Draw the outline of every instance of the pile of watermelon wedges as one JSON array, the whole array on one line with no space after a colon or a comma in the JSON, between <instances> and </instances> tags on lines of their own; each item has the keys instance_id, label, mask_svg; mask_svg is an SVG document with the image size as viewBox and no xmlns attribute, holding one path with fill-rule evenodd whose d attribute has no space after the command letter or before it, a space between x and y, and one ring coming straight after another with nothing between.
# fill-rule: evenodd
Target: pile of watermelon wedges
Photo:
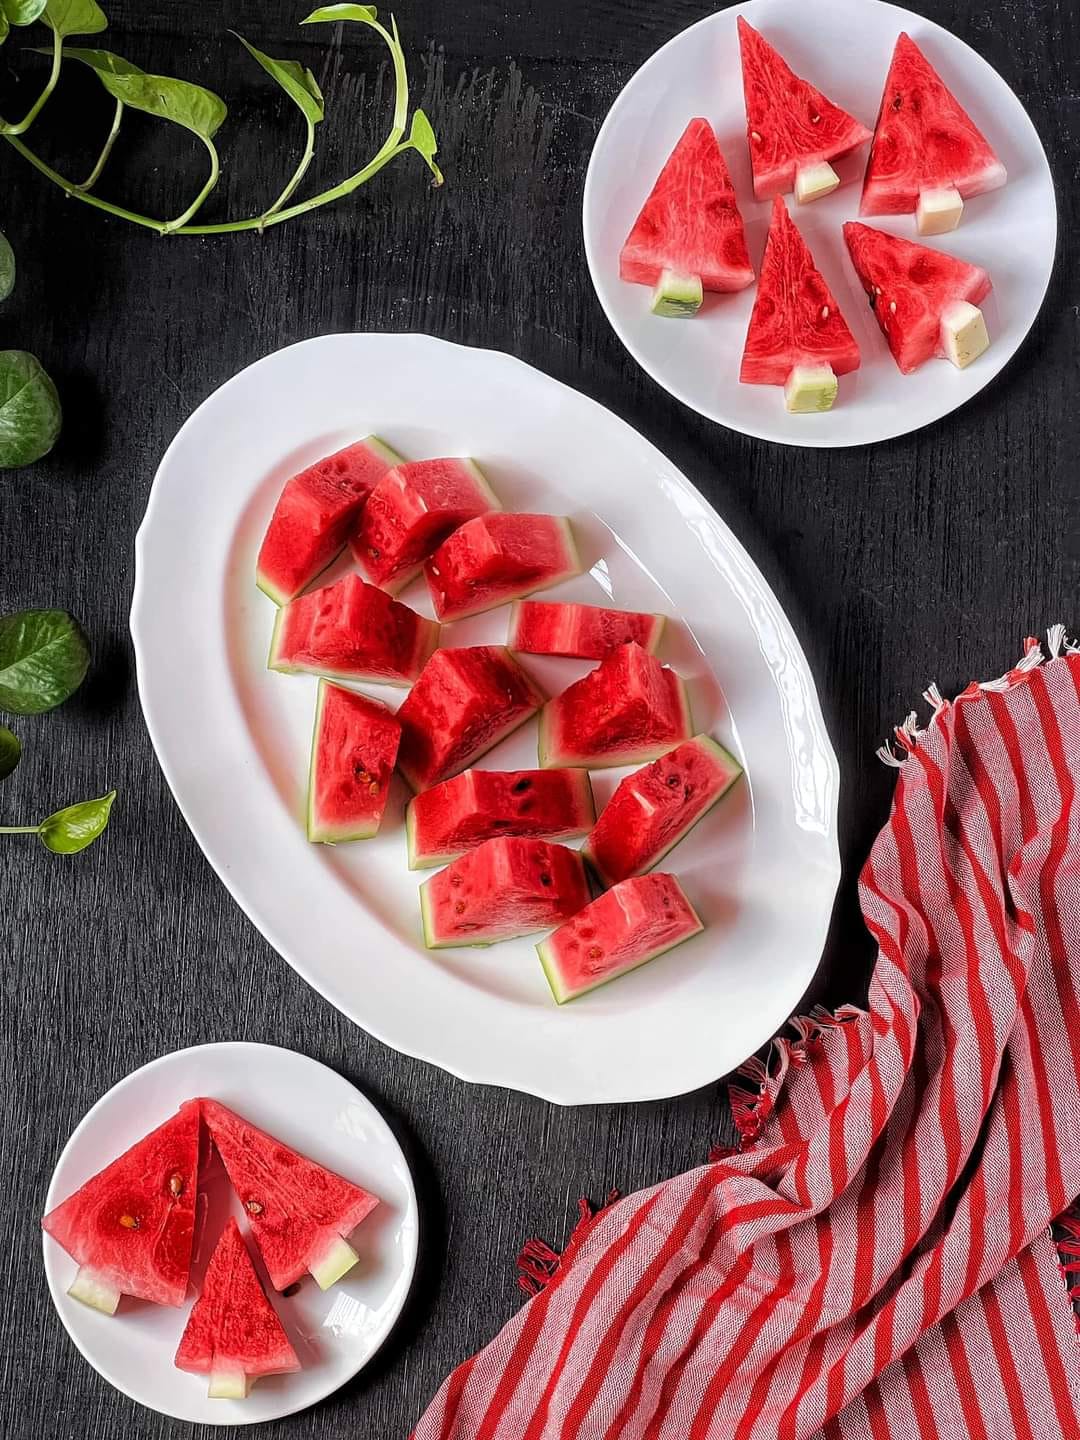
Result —
<instances>
[{"instance_id":1,"label":"pile of watermelon wedges","mask_svg":"<svg viewBox=\"0 0 1080 1440\"><path fill-rule=\"evenodd\" d=\"M118 1157L43 1218L42 1227L80 1266L68 1294L104 1314L114 1316L123 1294L164 1306L183 1306L199 1241L195 1231L207 1207L198 1205L200 1179L214 1149L224 1166L273 1290L289 1293L307 1273L325 1290L345 1276L359 1260L347 1237L379 1203L376 1197L269 1135L214 1099L196 1098L183 1103L177 1113ZM240 1226L230 1217L215 1246L175 1356L176 1368L207 1377L209 1398L244 1399L257 1378L300 1370L301 1362L276 1309L269 1302Z\"/></svg>"},{"instance_id":2,"label":"pile of watermelon wedges","mask_svg":"<svg viewBox=\"0 0 1080 1440\"><path fill-rule=\"evenodd\" d=\"M414 870L442 867L420 886L420 916L428 948L484 945L541 931L554 931L536 948L557 1003L572 999L660 955L704 928L674 875L648 873L734 784L742 768L713 738L694 732L683 680L656 657L664 616L525 597L579 574L582 568L569 519L504 511L477 463L460 457L407 461L373 435L320 460L285 483L258 555L257 584L277 605L268 668L319 677L309 772L307 834L312 842L338 843L369 838L380 830L395 768L415 793L407 810L402 862ZM538 715L538 768L509 772L471 768L497 742ZM523 653L594 660L596 667L553 699L544 695L517 657ZM445 639L455 621L510 603L506 645L455 646ZM589 768L642 765L622 781L597 820ZM396 711L340 681L411 686ZM436 619L424 617L395 596L422 573ZM308 588L347 547L360 567L333 583ZM564 843L585 837L581 850Z\"/></svg>"},{"instance_id":3,"label":"pile of watermelon wedges","mask_svg":"<svg viewBox=\"0 0 1080 1440\"><path fill-rule=\"evenodd\" d=\"M860 204L861 216L914 215L920 236L943 234L959 224L965 201L1006 184L1005 166L912 38L903 32L897 39L873 133L791 68L766 38L739 16L738 23L749 150L755 199L774 203L740 370L742 383L782 386L790 413L815 413L833 408L839 377L860 367L860 350L782 197L792 190L799 206L833 192L842 181L830 162L871 142ZM652 311L660 316L691 317L701 309L704 291L733 292L750 286L755 280L735 191L716 134L706 119L691 119L639 213L619 256L622 280L653 287ZM985 269L924 245L853 220L842 227L848 255L900 371L906 375L936 355L963 369L986 350L990 340L979 304L992 288Z\"/></svg>"}]
</instances>

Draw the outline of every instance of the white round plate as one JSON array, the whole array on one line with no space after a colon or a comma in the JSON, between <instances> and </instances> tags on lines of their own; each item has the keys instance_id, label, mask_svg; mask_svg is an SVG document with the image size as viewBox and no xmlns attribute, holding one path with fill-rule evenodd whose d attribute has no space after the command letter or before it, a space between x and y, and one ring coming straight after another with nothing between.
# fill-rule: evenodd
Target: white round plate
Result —
<instances>
[{"instance_id":1,"label":"white round plate","mask_svg":"<svg viewBox=\"0 0 1080 1440\"><path fill-rule=\"evenodd\" d=\"M597 137L586 179L583 213L585 248L597 296L621 342L657 383L700 414L747 435L787 444L829 448L877 442L920 428L948 414L979 392L1010 359L1034 322L1049 283L1056 243L1056 208L1052 178L1040 140L1020 101L991 66L956 36L913 12L876 0L752 0L712 14L674 37L636 72L614 103ZM828 197L804 206L788 205L861 348L861 368L842 379L835 409L820 415L788 415L779 387L739 384L740 360L756 289L708 297L701 313L688 322L650 315L648 288L619 280L618 254L649 190L690 118L701 115L712 121L731 172L756 269L763 253L771 204L753 199L736 21L740 13L764 33L794 69L873 130L895 37L905 29L920 46L1002 158L1010 175L1006 187L968 202L958 230L926 243L988 268L995 288L982 306L992 341L989 349L963 372L941 359L905 377L895 365L847 256L840 226L857 215L867 146L835 165L844 183ZM870 217L870 225L919 241L913 216Z\"/></svg>"},{"instance_id":2,"label":"white round plate","mask_svg":"<svg viewBox=\"0 0 1080 1440\"><path fill-rule=\"evenodd\" d=\"M367 1363L391 1330L408 1296L416 1264L419 1226L417 1202L407 1162L389 1126L367 1098L337 1073L299 1053L266 1045L235 1042L199 1046L165 1055L127 1076L96 1103L73 1133L58 1161L46 1198L46 1213L117 1156L172 1115L184 1101L202 1095L218 1098L260 1127L378 1196L381 1203L351 1237L361 1260L353 1272L325 1293L307 1278L290 1298L272 1291L254 1243L248 1244L263 1284L301 1360L301 1371L258 1380L245 1401L210 1400L205 1377L178 1371L172 1361L212 1251L230 1211L245 1227L243 1213L217 1157L200 1181L207 1197L197 1224L191 1288L182 1310L123 1297L114 1317L101 1314L66 1295L78 1267L48 1235L43 1235L45 1268L51 1296L63 1324L83 1356L113 1386L146 1407L191 1423L241 1425L272 1420L314 1405L345 1383Z\"/></svg>"},{"instance_id":3,"label":"white round plate","mask_svg":"<svg viewBox=\"0 0 1080 1440\"><path fill-rule=\"evenodd\" d=\"M274 354L234 377L187 421L161 463L138 540L132 624L144 712L159 759L188 822L222 879L271 943L336 1006L385 1042L470 1080L511 1086L563 1103L639 1100L684 1092L731 1070L784 1022L816 969L838 879L837 770L805 659L776 599L729 530L680 473L635 431L587 398L511 358L414 334L324 336ZM253 585L257 550L283 481L301 466L373 430L406 456L474 455L507 508L570 514L588 573L548 594L671 616L661 655L688 678L696 725L740 753L750 776L669 857L706 923L706 933L662 959L563 1008L553 1004L530 937L488 948L428 951L422 943L417 888L426 875L407 869L402 817L406 790L396 782L381 833L374 840L334 847L308 844L301 820L317 682L265 669L275 607ZM531 721L479 762L494 769L536 766L536 724ZM505 641L508 611L504 608L445 629L449 646ZM590 669L581 661L525 661L550 694ZM593 772L598 803L607 799L621 771ZM401 597L431 614L422 580ZM395 705L403 691L371 687Z\"/></svg>"}]
</instances>

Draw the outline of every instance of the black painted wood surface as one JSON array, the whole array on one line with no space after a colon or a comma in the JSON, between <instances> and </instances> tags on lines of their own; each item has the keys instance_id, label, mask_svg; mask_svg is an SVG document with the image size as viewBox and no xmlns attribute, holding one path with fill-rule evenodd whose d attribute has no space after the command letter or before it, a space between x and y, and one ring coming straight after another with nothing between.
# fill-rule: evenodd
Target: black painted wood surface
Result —
<instances>
[{"instance_id":1,"label":"black painted wood surface","mask_svg":"<svg viewBox=\"0 0 1080 1440\"><path fill-rule=\"evenodd\" d=\"M671 34L710 11L700 0L548 0L422 0L399 13L415 83L439 133L447 186L435 193L410 157L346 202L263 235L165 241L74 205L0 145L0 222L19 255L20 285L0 316L0 344L34 349L58 379L67 412L63 438L47 462L0 476L0 612L31 605L70 607L89 630L96 658L85 688L60 712L16 724L28 753L0 794L6 824L116 785L121 793L109 835L83 858L58 860L30 840L0 837L0 1173L6 1241L0 1248L0 1436L119 1440L195 1434L118 1396L79 1357L54 1316L44 1281L37 1219L57 1153L89 1105L130 1070L172 1048L239 1037L295 1046L357 1081L391 1116L413 1161L425 1209L419 1282L396 1334L362 1376L319 1408L266 1428L275 1435L405 1437L447 1370L482 1344L520 1303L512 1263L523 1237L565 1235L579 1194L632 1189L699 1162L730 1126L718 1087L657 1105L564 1110L509 1092L471 1087L386 1049L336 1014L277 957L231 901L189 834L159 772L141 718L127 633L135 534L158 459L189 411L240 367L283 344L331 329L417 330L509 351L603 401L663 448L725 515L775 588L810 656L843 772L842 843L846 872L830 943L812 998L832 1004L861 997L872 952L859 920L853 879L887 807L891 776L872 758L875 746L933 678L948 692L1007 666L1024 636L1058 619L1075 623L1080 541L1077 513L1077 200L1080 82L1078 34L1063 0L1013 0L987 7L923 0L916 7L961 34L994 63L1027 104L1048 148L1061 202L1061 252L1047 305L1021 353L972 405L928 430L878 448L826 454L752 442L698 419L637 371L606 325L585 272L578 213L587 156L603 114L634 69ZM384 123L388 73L372 43L294 28L292 7L245 0L118 0L109 43L147 68L204 80L230 100L223 183L212 212L257 210L290 172L299 132L296 115L225 33L232 25L272 53L303 57L324 85L333 109L317 174L329 183ZM173 213L202 173L198 149L159 124L135 121L117 148L101 193ZM109 108L89 74L68 77L43 119L41 146L60 163L85 166ZM31 89L12 40L0 52L0 110L14 114Z\"/></svg>"}]
</instances>

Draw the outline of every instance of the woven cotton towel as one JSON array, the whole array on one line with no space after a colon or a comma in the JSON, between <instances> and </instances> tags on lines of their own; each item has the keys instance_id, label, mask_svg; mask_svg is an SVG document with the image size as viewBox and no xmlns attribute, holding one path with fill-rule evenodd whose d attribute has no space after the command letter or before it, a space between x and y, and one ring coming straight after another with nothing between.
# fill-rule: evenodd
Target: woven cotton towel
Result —
<instances>
[{"instance_id":1,"label":"woven cotton towel","mask_svg":"<svg viewBox=\"0 0 1080 1440\"><path fill-rule=\"evenodd\" d=\"M550 1280L487 1348L451 1375L418 1426L415 1440L918 1440L1079 1440L1080 1356L1068 1282L1050 1227L1080 1191L1080 805L1073 804L1080 771L1080 654L1060 655L1064 630L1053 628L1048 664L1034 639L1016 670L945 703L932 686L933 717L924 731L911 719L898 730L897 783L891 814L861 875L864 918L879 947L867 1008L796 1023L794 1038L777 1040L770 1066L750 1067L757 1086L733 1095L746 1149L609 1206L583 1229Z\"/></svg>"}]
</instances>

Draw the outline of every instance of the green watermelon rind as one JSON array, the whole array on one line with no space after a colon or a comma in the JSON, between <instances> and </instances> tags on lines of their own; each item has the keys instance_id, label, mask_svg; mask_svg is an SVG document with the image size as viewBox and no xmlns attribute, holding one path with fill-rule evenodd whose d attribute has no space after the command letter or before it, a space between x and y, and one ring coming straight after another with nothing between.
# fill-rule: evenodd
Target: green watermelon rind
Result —
<instances>
[{"instance_id":1,"label":"green watermelon rind","mask_svg":"<svg viewBox=\"0 0 1080 1440\"><path fill-rule=\"evenodd\" d=\"M477 606L445 611L439 618L439 623L450 623L494 610L508 603L515 602L553 587L581 574L582 564L570 521L566 516L545 517L556 521L563 534L566 551L566 566L561 570L543 579L526 581L518 588L507 587L499 596Z\"/></svg>"},{"instance_id":2,"label":"green watermelon rind","mask_svg":"<svg viewBox=\"0 0 1080 1440\"><path fill-rule=\"evenodd\" d=\"M382 815L372 826L355 829L347 827L319 826L314 816L315 782L315 767L320 729L327 691L327 681L320 679L317 692L316 708L309 761L307 799L305 810L307 839L312 843L335 844L374 838L379 831Z\"/></svg>"},{"instance_id":3,"label":"green watermelon rind","mask_svg":"<svg viewBox=\"0 0 1080 1440\"><path fill-rule=\"evenodd\" d=\"M412 667L415 672L411 679L401 679L365 669L343 670L312 664L282 662L278 659L280 644L280 631L287 606L280 606L276 612L266 669L283 674L308 674L328 679L349 682L362 682L386 685L401 689L409 689L430 657L440 645L441 624L424 616L417 617L420 622L418 633L419 643Z\"/></svg>"},{"instance_id":4,"label":"green watermelon rind","mask_svg":"<svg viewBox=\"0 0 1080 1440\"><path fill-rule=\"evenodd\" d=\"M541 768L558 768L562 767L595 769L616 768L632 764L644 764L660 758L677 746L691 739L693 735L692 714L685 682L676 672L672 671L676 684L676 693L679 697L682 723L678 736L634 750L596 754L583 753L578 756L555 752L550 732L553 709L561 698L557 696L545 704L540 713L538 729L538 760Z\"/></svg>"}]
</instances>

